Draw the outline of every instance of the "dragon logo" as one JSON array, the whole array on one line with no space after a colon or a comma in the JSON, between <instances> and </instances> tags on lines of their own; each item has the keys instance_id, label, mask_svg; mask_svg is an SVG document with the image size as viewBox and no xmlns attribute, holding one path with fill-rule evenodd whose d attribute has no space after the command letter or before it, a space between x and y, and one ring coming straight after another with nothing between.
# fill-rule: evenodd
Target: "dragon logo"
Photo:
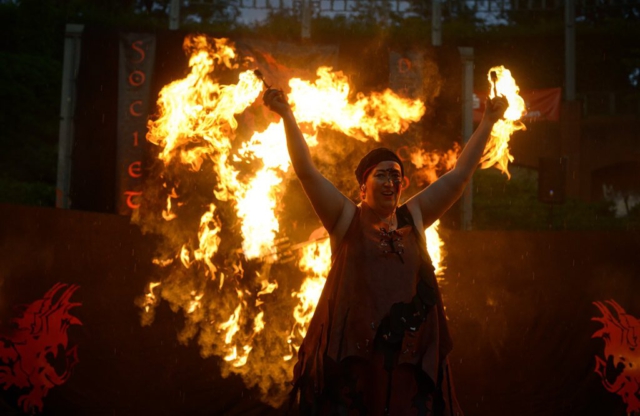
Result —
<instances>
[{"instance_id":1,"label":"dragon logo","mask_svg":"<svg viewBox=\"0 0 640 416\"><path fill-rule=\"evenodd\" d=\"M80 321L69 313L70 309L81 305L81 303L71 303L70 298L80 286L57 283L47 292L43 298L28 305L20 305L20 316L11 320L12 325L8 332L0 335L0 385L6 390L12 387L19 389L21 393L18 399L18 405L26 412L42 411L43 399L51 388L63 384L70 377L73 366L78 362L76 345L68 349L67 329L72 325L83 325Z\"/></svg>"},{"instance_id":2,"label":"dragon logo","mask_svg":"<svg viewBox=\"0 0 640 416\"><path fill-rule=\"evenodd\" d=\"M592 338L601 338L605 341L604 356L606 360L596 355L596 361L595 372L600 375L604 386L608 391L620 395L627 407L627 413L640 412L640 320L628 314L619 304L612 300L605 301L608 306L601 302L593 302L602 314L602 317L596 317L591 319L604 324L602 328L594 333Z\"/></svg>"}]
</instances>

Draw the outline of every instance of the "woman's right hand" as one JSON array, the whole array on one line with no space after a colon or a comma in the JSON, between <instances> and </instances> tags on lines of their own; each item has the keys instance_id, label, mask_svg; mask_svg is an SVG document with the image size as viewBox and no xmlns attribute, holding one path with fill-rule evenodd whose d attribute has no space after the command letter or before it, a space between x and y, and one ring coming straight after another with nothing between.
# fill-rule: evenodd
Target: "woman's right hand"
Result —
<instances>
[{"instance_id":1,"label":"woman's right hand","mask_svg":"<svg viewBox=\"0 0 640 416\"><path fill-rule=\"evenodd\" d=\"M291 112L291 108L289 104L283 91L279 89L270 88L264 93L263 97L263 101L266 106L272 111L278 114L283 117Z\"/></svg>"}]
</instances>

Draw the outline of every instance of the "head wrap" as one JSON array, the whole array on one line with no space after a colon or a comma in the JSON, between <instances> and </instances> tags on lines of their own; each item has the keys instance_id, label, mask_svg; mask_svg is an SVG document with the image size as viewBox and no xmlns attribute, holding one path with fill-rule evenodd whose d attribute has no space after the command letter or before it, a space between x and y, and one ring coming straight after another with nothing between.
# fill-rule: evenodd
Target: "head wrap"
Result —
<instances>
[{"instance_id":1,"label":"head wrap","mask_svg":"<svg viewBox=\"0 0 640 416\"><path fill-rule=\"evenodd\" d=\"M363 157L356 168L355 173L359 185L361 185L365 182L366 176L369 172L372 169L381 162L386 161L390 161L397 162L400 166L402 176L404 176L404 169L403 164L399 157L392 151L386 148L381 147L373 150Z\"/></svg>"}]
</instances>

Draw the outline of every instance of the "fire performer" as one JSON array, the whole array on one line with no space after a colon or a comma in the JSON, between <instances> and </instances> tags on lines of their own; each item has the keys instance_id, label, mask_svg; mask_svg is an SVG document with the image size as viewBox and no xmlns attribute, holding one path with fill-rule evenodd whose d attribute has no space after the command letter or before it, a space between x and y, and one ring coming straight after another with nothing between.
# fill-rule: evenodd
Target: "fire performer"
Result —
<instances>
[{"instance_id":1,"label":"fire performer","mask_svg":"<svg viewBox=\"0 0 640 416\"><path fill-rule=\"evenodd\" d=\"M424 230L444 214L461 195L479 163L494 123L503 116L509 104L503 96L488 101L482 121L461 153L454 168L400 206L404 170L402 162L393 151L379 147L363 157L354 172L360 187L361 203L357 205L338 190L313 164L308 147L282 91L269 88L264 95L264 103L283 118L289 154L294 170L319 218L329 234L332 252L332 266L307 334L298 352L298 361L295 367L293 397L299 393L300 412L304 415L462 415L455 396L447 357L452 348L442 302L433 267L426 249Z\"/></svg>"}]
</instances>

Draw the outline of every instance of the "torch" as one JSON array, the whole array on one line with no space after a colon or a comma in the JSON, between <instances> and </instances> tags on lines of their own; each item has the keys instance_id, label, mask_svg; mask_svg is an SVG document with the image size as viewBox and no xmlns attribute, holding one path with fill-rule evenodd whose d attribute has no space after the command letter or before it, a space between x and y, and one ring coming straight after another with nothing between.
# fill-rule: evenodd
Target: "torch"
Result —
<instances>
[{"instance_id":1,"label":"torch","mask_svg":"<svg viewBox=\"0 0 640 416\"><path fill-rule=\"evenodd\" d=\"M490 77L493 85L493 89L494 97L496 97L498 96L497 87L497 79L498 81L497 72L495 71L491 71L490 73Z\"/></svg>"},{"instance_id":2,"label":"torch","mask_svg":"<svg viewBox=\"0 0 640 416\"><path fill-rule=\"evenodd\" d=\"M271 85L267 84L266 80L265 82L264 76L260 70L256 69L255 71L254 69L254 74L261 82L262 80L263 85L266 89L265 95L272 89ZM277 91L277 95L273 99L280 100L283 102L287 102L286 96L284 94L282 90L283 89L274 89ZM268 103L267 106L269 106ZM266 100L265 103L266 105Z\"/></svg>"},{"instance_id":3,"label":"torch","mask_svg":"<svg viewBox=\"0 0 640 416\"><path fill-rule=\"evenodd\" d=\"M256 69L255 71L254 69L254 75L260 80L261 80L264 86L267 90L271 88L271 86L265 82L264 76L260 70Z\"/></svg>"}]
</instances>

